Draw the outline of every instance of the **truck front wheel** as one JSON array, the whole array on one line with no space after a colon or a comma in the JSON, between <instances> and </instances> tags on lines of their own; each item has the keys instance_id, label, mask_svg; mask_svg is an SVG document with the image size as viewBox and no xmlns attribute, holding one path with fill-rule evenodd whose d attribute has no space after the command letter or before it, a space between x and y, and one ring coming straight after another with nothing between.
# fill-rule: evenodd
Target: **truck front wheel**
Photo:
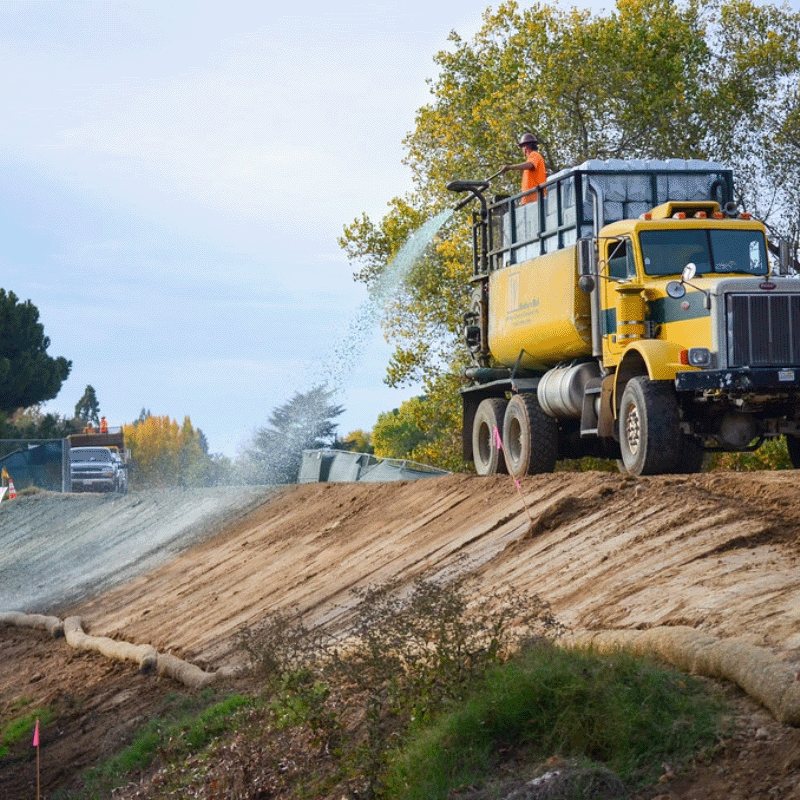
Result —
<instances>
[{"instance_id":1,"label":"truck front wheel","mask_svg":"<svg viewBox=\"0 0 800 800\"><path fill-rule=\"evenodd\" d=\"M497 446L497 436L503 427L503 420L507 402L504 398L485 398L479 405L476 411L473 425L472 440L474 465L477 473L482 476L508 472L502 450Z\"/></svg>"},{"instance_id":2,"label":"truck front wheel","mask_svg":"<svg viewBox=\"0 0 800 800\"><path fill-rule=\"evenodd\" d=\"M645 377L635 377L628 382L623 392L619 414L619 431L621 458L626 472L633 475L673 473L677 467L681 448L681 434L678 408L674 390L670 383L663 381L652 381Z\"/></svg>"},{"instance_id":3,"label":"truck front wheel","mask_svg":"<svg viewBox=\"0 0 800 800\"><path fill-rule=\"evenodd\" d=\"M548 473L554 470L558 452L558 425L556 420L548 415L541 409L535 394L515 394L509 402L505 414L503 428L503 440L507 467L510 474L517 478L530 474Z\"/></svg>"}]
</instances>

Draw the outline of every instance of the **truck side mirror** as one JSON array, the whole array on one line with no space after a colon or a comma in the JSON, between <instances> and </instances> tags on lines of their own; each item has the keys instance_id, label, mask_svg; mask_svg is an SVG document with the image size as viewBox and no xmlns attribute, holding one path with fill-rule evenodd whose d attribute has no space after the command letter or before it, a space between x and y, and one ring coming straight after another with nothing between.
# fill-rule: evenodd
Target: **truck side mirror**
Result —
<instances>
[{"instance_id":1,"label":"truck side mirror","mask_svg":"<svg viewBox=\"0 0 800 800\"><path fill-rule=\"evenodd\" d=\"M669 297L676 299L682 298L686 293L685 287L682 281L672 280L666 286L666 291Z\"/></svg>"},{"instance_id":2,"label":"truck side mirror","mask_svg":"<svg viewBox=\"0 0 800 800\"><path fill-rule=\"evenodd\" d=\"M585 293L590 294L594 289L596 285L594 277L595 272L593 243L591 238L583 237L578 239L576 243L579 281L579 288Z\"/></svg>"},{"instance_id":3,"label":"truck side mirror","mask_svg":"<svg viewBox=\"0 0 800 800\"><path fill-rule=\"evenodd\" d=\"M778 274L784 276L789 275L790 271L790 259L789 244L788 240L781 238L779 241L779 249Z\"/></svg>"}]
</instances>

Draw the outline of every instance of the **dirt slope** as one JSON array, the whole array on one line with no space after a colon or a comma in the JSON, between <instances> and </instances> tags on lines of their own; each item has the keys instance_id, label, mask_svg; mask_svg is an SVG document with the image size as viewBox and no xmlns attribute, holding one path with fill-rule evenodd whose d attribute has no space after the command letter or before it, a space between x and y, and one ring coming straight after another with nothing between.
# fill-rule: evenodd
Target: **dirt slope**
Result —
<instances>
[{"instance_id":1,"label":"dirt slope","mask_svg":"<svg viewBox=\"0 0 800 800\"><path fill-rule=\"evenodd\" d=\"M470 573L482 588L509 584L536 593L551 603L557 618L573 630L688 625L721 637L740 637L768 648L800 670L800 488L792 472L632 478L602 473L548 475L524 479L519 493L511 479L452 476L402 484L313 484L291 487L274 496L246 494L208 506L210 517L197 511L200 495L187 509L175 500L130 496L130 506L111 503L103 525L124 521L153 503L159 507L146 524L111 533L115 556L147 539L146 559L102 578L102 586L125 580L90 597L85 581L78 597L47 608L61 615L79 614L94 634L151 644L211 669L237 662L233 634L274 609L298 606L308 621L345 625L353 610L353 589L395 578ZM45 786L59 787L82 767L116 747L170 691L170 687L96 654L78 653L42 634L0 627L0 711L16 708L20 697L76 709L60 729L42 732L51 763ZM800 731L780 726L750 705L721 762L672 784L671 797L800 798ZM19 503L13 526L5 507L0 538L29 514L43 514L28 535L55 552L54 560L89 558L87 541L67 547L59 527L44 531L41 524L68 501L60 498ZM0 798L31 797L31 747L0 760ZM171 557L152 567L165 527L174 531L183 517L187 538L165 537ZM6 549L0 562L2 583L18 574ZM98 519L98 498L77 527ZM733 785L746 793L731 794Z\"/></svg>"},{"instance_id":2,"label":"dirt slope","mask_svg":"<svg viewBox=\"0 0 800 800\"><path fill-rule=\"evenodd\" d=\"M176 489L126 495L108 494L65 494L43 493L0 504L0 611L38 611L96 595L101 590L154 567L189 545L225 528L245 513L270 498L275 491L264 487L207 490Z\"/></svg>"},{"instance_id":3,"label":"dirt slope","mask_svg":"<svg viewBox=\"0 0 800 800\"><path fill-rule=\"evenodd\" d=\"M737 636L791 653L800 648L800 489L786 472L659 477L635 480L602 473L548 475L524 480L521 495L511 479L453 476L403 484L309 484L289 489L235 524L151 572L76 607L97 635L109 635L176 651L216 667L230 658L229 636L241 626L254 623L276 607L298 606L310 621L346 620L354 587L445 572L470 572L486 587L508 584L534 592L551 602L558 618L574 630L684 624L721 636Z\"/></svg>"}]
</instances>

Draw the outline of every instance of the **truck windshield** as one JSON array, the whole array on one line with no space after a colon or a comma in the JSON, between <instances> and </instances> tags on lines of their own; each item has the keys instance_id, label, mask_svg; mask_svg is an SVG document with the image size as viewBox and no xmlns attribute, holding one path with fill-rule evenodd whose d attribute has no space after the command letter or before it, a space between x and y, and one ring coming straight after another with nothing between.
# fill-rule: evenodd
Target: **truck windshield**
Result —
<instances>
[{"instance_id":1,"label":"truck windshield","mask_svg":"<svg viewBox=\"0 0 800 800\"><path fill-rule=\"evenodd\" d=\"M698 275L712 273L744 273L760 275L766 274L768 265L764 237L759 231L749 230L699 229L685 230L641 231L639 235L645 272L650 275L679 275L688 262L695 263Z\"/></svg>"},{"instance_id":2,"label":"truck windshield","mask_svg":"<svg viewBox=\"0 0 800 800\"><path fill-rule=\"evenodd\" d=\"M70 460L80 462L93 461L112 462L111 451L97 448L78 448L70 450Z\"/></svg>"}]
</instances>

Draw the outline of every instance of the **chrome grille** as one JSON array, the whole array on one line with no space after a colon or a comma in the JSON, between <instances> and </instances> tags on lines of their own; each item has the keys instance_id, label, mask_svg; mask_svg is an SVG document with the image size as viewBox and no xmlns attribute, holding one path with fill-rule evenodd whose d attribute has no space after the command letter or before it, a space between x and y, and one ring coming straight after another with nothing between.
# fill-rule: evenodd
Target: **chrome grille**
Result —
<instances>
[{"instance_id":1,"label":"chrome grille","mask_svg":"<svg viewBox=\"0 0 800 800\"><path fill-rule=\"evenodd\" d=\"M728 345L727 350L729 367L800 366L800 294L767 294L754 295L738 294L727 294Z\"/></svg>"}]
</instances>

